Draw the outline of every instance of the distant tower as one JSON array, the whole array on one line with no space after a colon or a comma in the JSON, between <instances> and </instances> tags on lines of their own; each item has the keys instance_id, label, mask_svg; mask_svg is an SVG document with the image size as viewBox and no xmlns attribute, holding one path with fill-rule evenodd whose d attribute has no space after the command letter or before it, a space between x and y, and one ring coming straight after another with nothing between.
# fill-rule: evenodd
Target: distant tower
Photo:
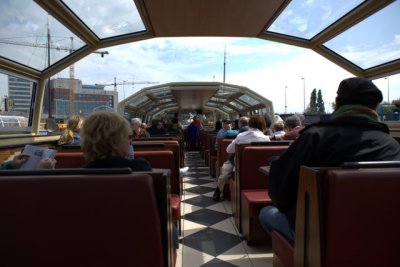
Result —
<instances>
[{"instance_id":1,"label":"distant tower","mask_svg":"<svg viewBox=\"0 0 400 267\"><path fill-rule=\"evenodd\" d=\"M225 83L226 66L226 46L225 44L224 51L224 56L223 71L223 83Z\"/></svg>"}]
</instances>

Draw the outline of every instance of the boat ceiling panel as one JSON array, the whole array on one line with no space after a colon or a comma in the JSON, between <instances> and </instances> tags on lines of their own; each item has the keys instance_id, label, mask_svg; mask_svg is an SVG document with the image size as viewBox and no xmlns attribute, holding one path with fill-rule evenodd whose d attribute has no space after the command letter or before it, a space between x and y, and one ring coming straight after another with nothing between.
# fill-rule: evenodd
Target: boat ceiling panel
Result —
<instances>
[{"instance_id":1,"label":"boat ceiling panel","mask_svg":"<svg viewBox=\"0 0 400 267\"><path fill-rule=\"evenodd\" d=\"M285 1L281 0L248 0L244 1L230 0L203 0L199 1L195 0L145 0L145 6L149 17L156 37L197 36L225 36L252 37L256 36L264 30L266 22L272 19L272 18Z\"/></svg>"},{"instance_id":2,"label":"boat ceiling panel","mask_svg":"<svg viewBox=\"0 0 400 267\"><path fill-rule=\"evenodd\" d=\"M187 110L196 110L203 109L206 104L210 99L217 91L217 88L204 88L200 87L191 89L187 87L178 88L172 89L172 93L180 109Z\"/></svg>"}]
</instances>

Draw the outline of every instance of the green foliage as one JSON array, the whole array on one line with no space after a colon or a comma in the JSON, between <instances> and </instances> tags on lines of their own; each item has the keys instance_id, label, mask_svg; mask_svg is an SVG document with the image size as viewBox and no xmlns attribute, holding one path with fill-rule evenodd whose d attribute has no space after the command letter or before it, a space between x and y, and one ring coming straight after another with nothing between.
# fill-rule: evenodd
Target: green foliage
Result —
<instances>
[{"instance_id":1,"label":"green foliage","mask_svg":"<svg viewBox=\"0 0 400 267\"><path fill-rule=\"evenodd\" d=\"M311 93L310 99L310 103L308 107L308 113L316 113L318 112L317 103L317 92L315 88L314 88L312 92Z\"/></svg>"},{"instance_id":2,"label":"green foliage","mask_svg":"<svg viewBox=\"0 0 400 267\"><path fill-rule=\"evenodd\" d=\"M394 105L380 104L379 106L378 104L377 110L378 114L382 115L385 114L393 114L398 108Z\"/></svg>"},{"instance_id":3,"label":"green foliage","mask_svg":"<svg viewBox=\"0 0 400 267\"><path fill-rule=\"evenodd\" d=\"M325 111L325 107L322 95L321 89L318 90L317 103L317 113L321 114L325 114L326 113Z\"/></svg>"},{"instance_id":4,"label":"green foliage","mask_svg":"<svg viewBox=\"0 0 400 267\"><path fill-rule=\"evenodd\" d=\"M318 95L317 93L317 89L314 88L312 92L311 91L310 102L306 110L306 113L315 114L326 114L324 101L323 99L321 89L318 90Z\"/></svg>"}]
</instances>

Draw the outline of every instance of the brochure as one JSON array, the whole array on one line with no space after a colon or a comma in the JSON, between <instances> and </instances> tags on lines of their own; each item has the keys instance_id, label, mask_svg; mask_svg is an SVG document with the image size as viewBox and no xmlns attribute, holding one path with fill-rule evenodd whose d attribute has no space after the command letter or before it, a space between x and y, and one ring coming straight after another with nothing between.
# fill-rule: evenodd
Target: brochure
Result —
<instances>
[{"instance_id":1,"label":"brochure","mask_svg":"<svg viewBox=\"0 0 400 267\"><path fill-rule=\"evenodd\" d=\"M29 159L22 165L20 169L25 170L33 169L37 169L38 166L40 161L44 159L53 158L55 157L57 151L49 148L30 145L26 145L24 149L23 148L23 153L29 155Z\"/></svg>"}]
</instances>

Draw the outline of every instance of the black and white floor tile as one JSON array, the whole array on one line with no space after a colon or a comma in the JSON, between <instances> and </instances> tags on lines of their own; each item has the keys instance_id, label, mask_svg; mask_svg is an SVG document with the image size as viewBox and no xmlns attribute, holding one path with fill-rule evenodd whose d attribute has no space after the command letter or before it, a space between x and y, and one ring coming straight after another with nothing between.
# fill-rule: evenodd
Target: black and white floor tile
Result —
<instances>
[{"instance_id":1,"label":"black and white floor tile","mask_svg":"<svg viewBox=\"0 0 400 267\"><path fill-rule=\"evenodd\" d=\"M217 266L224 267L238 266L242 267L253 266L257 267L261 266L265 267L272 266L272 252L270 246L249 246L242 239L235 226L231 213L230 201L213 202L212 197L216 184L216 179L209 176L209 168L205 164L198 151L186 152L185 159L185 165L189 167L189 171L184 176L183 181L182 212L182 234L180 240L180 247L178 252L177 267Z\"/></svg>"}]
</instances>

